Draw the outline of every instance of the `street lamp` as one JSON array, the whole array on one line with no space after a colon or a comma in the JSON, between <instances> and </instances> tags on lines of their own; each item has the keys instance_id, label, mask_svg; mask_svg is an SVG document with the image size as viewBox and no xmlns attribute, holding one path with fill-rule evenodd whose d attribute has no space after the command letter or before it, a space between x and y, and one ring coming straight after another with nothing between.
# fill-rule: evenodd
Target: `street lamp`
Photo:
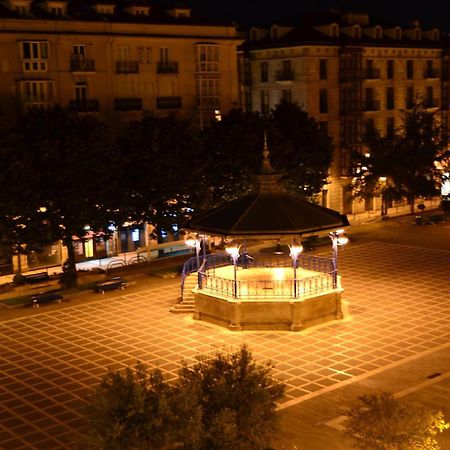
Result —
<instances>
[{"instance_id":1,"label":"street lamp","mask_svg":"<svg viewBox=\"0 0 450 450\"><path fill-rule=\"evenodd\" d=\"M196 260L198 279L198 285L201 290L202 285L202 281L200 271L200 256L199 258L201 244L200 246L200 241L198 238L191 235L188 235L186 239L185 240L185 244L191 248L195 248L196 256Z\"/></svg>"},{"instance_id":2,"label":"street lamp","mask_svg":"<svg viewBox=\"0 0 450 450\"><path fill-rule=\"evenodd\" d=\"M294 282L294 298L297 298L297 271L296 273L297 265L297 260L299 255L303 250L303 248L301 244L297 244L294 239L293 245L289 246L290 250L290 256L292 259L293 264Z\"/></svg>"},{"instance_id":3,"label":"street lamp","mask_svg":"<svg viewBox=\"0 0 450 450\"><path fill-rule=\"evenodd\" d=\"M231 244L225 248L226 251L230 256L233 262L234 272L234 276L233 295L236 299L237 297L237 261L240 255L239 251L241 247L236 244Z\"/></svg>"},{"instance_id":4,"label":"street lamp","mask_svg":"<svg viewBox=\"0 0 450 450\"><path fill-rule=\"evenodd\" d=\"M333 264L334 268L333 273L333 288L337 287L338 263L338 246L341 246L347 244L349 240L344 230L340 229L329 233L329 237L330 237L332 241L333 257Z\"/></svg>"}]
</instances>

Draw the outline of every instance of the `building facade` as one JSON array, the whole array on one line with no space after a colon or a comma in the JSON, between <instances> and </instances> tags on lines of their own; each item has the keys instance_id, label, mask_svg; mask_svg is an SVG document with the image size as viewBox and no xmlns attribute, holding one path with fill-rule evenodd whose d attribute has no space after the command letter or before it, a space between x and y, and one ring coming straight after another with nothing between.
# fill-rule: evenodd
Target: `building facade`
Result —
<instances>
[{"instance_id":1,"label":"building facade","mask_svg":"<svg viewBox=\"0 0 450 450\"><path fill-rule=\"evenodd\" d=\"M28 0L7 0L0 5L0 76L1 112L14 116L29 108L60 105L79 112L98 113L100 118L114 126L128 120L138 118L145 112L160 114L174 112L197 119L200 127L212 118L216 110L227 110L238 103L238 90L236 48L239 43L234 26L212 22L197 18L189 8L175 8L167 11L159 9L146 2L120 3L121 7L109 0L94 0L90 3L68 2L61 0L32 1Z\"/></svg>"},{"instance_id":2,"label":"building facade","mask_svg":"<svg viewBox=\"0 0 450 450\"><path fill-rule=\"evenodd\" d=\"M419 97L430 110L440 110L440 121L447 127L448 91L448 61L438 29L424 30L416 20L409 28L375 23L365 14L322 14L306 16L297 25L275 24L268 28L252 28L240 54L241 100L247 109L267 113L283 99L295 102L315 118L319 125L332 139L334 147L334 156L330 174L330 182L322 196L323 205L349 214L380 209L380 200L375 198L364 202L355 200L352 196L351 181L351 155L354 150L362 150L361 137L366 126L372 125L384 135L391 133L401 124L402 111L410 109Z\"/></svg>"}]
</instances>

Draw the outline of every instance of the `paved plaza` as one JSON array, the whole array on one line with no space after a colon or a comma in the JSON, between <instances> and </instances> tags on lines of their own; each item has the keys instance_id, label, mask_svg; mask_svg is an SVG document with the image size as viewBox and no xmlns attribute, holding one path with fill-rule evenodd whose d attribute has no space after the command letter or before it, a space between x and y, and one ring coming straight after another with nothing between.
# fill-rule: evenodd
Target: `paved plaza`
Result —
<instances>
[{"instance_id":1,"label":"paved plaza","mask_svg":"<svg viewBox=\"0 0 450 450\"><path fill-rule=\"evenodd\" d=\"M197 355L209 354L216 349L236 350L242 343L248 344L258 361L270 360L275 364L274 374L287 384L287 396L281 407L283 415L297 405L330 393L340 386L378 374L431 352L445 349L450 341L449 251L375 242L349 245L341 251L339 261L348 313L346 319L299 332L233 332L195 321L188 315L168 313L179 294L179 280L152 280L153 285L143 290L127 291L99 296L93 301L62 308L42 309L22 318L0 322L0 446L1 450L18 449L65 449L77 447L83 425L79 409L83 400L107 369L121 369L140 360L152 367L160 367L169 377L174 377L182 359L192 363ZM330 412L328 420L339 414Z\"/></svg>"}]
</instances>

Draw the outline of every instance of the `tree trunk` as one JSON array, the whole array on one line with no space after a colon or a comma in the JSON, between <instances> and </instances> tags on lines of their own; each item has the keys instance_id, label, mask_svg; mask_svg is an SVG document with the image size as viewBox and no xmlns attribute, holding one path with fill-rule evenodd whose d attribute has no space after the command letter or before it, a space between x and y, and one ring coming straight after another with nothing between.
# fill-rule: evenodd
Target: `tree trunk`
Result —
<instances>
[{"instance_id":1,"label":"tree trunk","mask_svg":"<svg viewBox=\"0 0 450 450\"><path fill-rule=\"evenodd\" d=\"M73 244L73 240L71 236L69 236L64 239L64 243L67 249L68 255L67 264L64 265L63 270L63 284L69 288L76 287L77 283L77 276L76 267L75 254Z\"/></svg>"},{"instance_id":2,"label":"tree trunk","mask_svg":"<svg viewBox=\"0 0 450 450\"><path fill-rule=\"evenodd\" d=\"M414 214L415 198L415 196L411 196L410 198L409 196L410 208L411 206L410 213L413 214Z\"/></svg>"}]
</instances>

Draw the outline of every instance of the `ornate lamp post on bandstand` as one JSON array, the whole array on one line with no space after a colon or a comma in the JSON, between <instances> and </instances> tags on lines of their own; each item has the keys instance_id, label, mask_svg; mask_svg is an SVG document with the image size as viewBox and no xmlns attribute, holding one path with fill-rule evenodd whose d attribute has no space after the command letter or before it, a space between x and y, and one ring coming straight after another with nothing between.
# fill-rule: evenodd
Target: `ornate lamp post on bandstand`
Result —
<instances>
[{"instance_id":1,"label":"ornate lamp post on bandstand","mask_svg":"<svg viewBox=\"0 0 450 450\"><path fill-rule=\"evenodd\" d=\"M297 285L297 263L298 257L303 250L303 248L301 244L297 244L294 239L293 245L289 246L290 250L290 257L292 258L294 279L294 298L298 298Z\"/></svg>"},{"instance_id":2,"label":"ornate lamp post on bandstand","mask_svg":"<svg viewBox=\"0 0 450 450\"><path fill-rule=\"evenodd\" d=\"M329 237L330 237L332 242L333 258L333 288L337 287L338 263L338 246L342 246L348 243L348 238L343 229L338 229L340 230L333 231L329 233Z\"/></svg>"},{"instance_id":3,"label":"ornate lamp post on bandstand","mask_svg":"<svg viewBox=\"0 0 450 450\"><path fill-rule=\"evenodd\" d=\"M237 261L240 255L239 251L241 247L236 244L232 244L228 246L227 246L225 250L230 256L232 260L233 264L234 273L233 294L234 298L237 298Z\"/></svg>"},{"instance_id":4,"label":"ornate lamp post on bandstand","mask_svg":"<svg viewBox=\"0 0 450 450\"><path fill-rule=\"evenodd\" d=\"M200 236L198 235L194 237L193 235L188 235L188 236L185 240L185 244L189 246L190 247L195 248L196 256L197 271L198 279L198 285L200 289L202 286L202 280L200 270L200 259L201 239L205 240L204 239L204 236ZM204 253L205 251L205 244L204 247ZM205 259L205 254L204 257Z\"/></svg>"}]
</instances>

